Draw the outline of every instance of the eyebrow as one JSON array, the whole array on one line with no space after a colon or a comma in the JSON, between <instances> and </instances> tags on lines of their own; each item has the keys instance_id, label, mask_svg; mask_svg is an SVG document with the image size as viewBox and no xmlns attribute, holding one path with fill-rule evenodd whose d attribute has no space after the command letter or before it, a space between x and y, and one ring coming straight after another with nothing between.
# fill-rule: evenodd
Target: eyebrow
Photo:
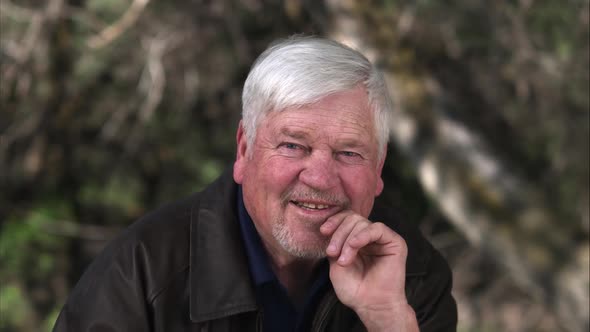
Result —
<instances>
[{"instance_id":1,"label":"eyebrow","mask_svg":"<svg viewBox=\"0 0 590 332\"><path fill-rule=\"evenodd\" d=\"M299 130L292 130L294 129L284 127L284 128L281 129L281 134L287 136L297 139L305 139L309 137L309 134L303 131Z\"/></svg>"},{"instance_id":2,"label":"eyebrow","mask_svg":"<svg viewBox=\"0 0 590 332\"><path fill-rule=\"evenodd\" d=\"M337 141L337 144L343 147L350 148L354 148L363 147L363 144L358 141L359 140L349 139L345 139Z\"/></svg>"}]
</instances>

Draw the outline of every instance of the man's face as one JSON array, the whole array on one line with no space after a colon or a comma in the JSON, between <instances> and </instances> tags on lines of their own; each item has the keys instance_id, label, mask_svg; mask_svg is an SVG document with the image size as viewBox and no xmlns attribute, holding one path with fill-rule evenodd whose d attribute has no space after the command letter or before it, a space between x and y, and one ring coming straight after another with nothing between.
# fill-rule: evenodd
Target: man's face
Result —
<instances>
[{"instance_id":1,"label":"man's face","mask_svg":"<svg viewBox=\"0 0 590 332\"><path fill-rule=\"evenodd\" d=\"M357 88L352 90L331 95L312 105L289 108L281 112L271 112L258 126L254 146L248 146L241 124L237 134L238 147L237 158L234 167L234 180L242 185L245 205L267 249L280 257L315 258L323 257L329 239L320 234L319 228L327 218L343 210L349 209L365 217L369 215L375 198L383 190L383 183L380 176L383 163L378 160L378 151L372 112L369 107L366 89Z\"/></svg>"}]
</instances>

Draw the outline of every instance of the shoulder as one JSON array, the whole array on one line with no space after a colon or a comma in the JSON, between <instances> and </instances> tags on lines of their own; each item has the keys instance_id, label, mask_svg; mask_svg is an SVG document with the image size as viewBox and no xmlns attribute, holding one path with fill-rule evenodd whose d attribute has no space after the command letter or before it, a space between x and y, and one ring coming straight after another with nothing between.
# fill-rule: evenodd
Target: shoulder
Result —
<instances>
[{"instance_id":1,"label":"shoulder","mask_svg":"<svg viewBox=\"0 0 590 332\"><path fill-rule=\"evenodd\" d=\"M108 289L119 288L118 281L132 282L149 302L153 301L157 295L171 283L188 273L190 263L191 235L191 228L199 214L199 210L206 200L208 205L222 205L225 193L221 188L232 184L231 178L224 174L202 191L191 195L187 197L164 205L147 214L132 224L111 242L87 269L79 283L85 285L101 283Z\"/></svg>"},{"instance_id":2,"label":"shoulder","mask_svg":"<svg viewBox=\"0 0 590 332\"><path fill-rule=\"evenodd\" d=\"M199 205L202 193L195 193L188 197L164 205L150 212L129 226L113 243L115 247L119 246L128 248L140 245L144 246L148 249L154 247L160 251L175 250L188 244L188 233L190 226L192 215Z\"/></svg>"},{"instance_id":3,"label":"shoulder","mask_svg":"<svg viewBox=\"0 0 590 332\"><path fill-rule=\"evenodd\" d=\"M141 331L150 329L150 317L157 308L175 308L171 310L160 310L168 319L173 315L184 315L188 309L189 284L191 249L191 229L195 223L201 207L212 200L216 203L224 192L217 188L221 185L231 185L231 177L223 176L202 192L165 205L149 213L131 225L107 245L88 267L72 291L57 320L55 331L78 331L87 330L94 326L111 327L115 330L128 331Z\"/></svg>"},{"instance_id":4,"label":"shoulder","mask_svg":"<svg viewBox=\"0 0 590 332\"><path fill-rule=\"evenodd\" d=\"M183 199L164 205L149 213L128 227L105 247L87 269L73 292L79 292L88 289L101 289L107 293L118 292L143 298L149 302L178 274L187 273L189 262L189 236L192 210L198 206L202 194L198 193Z\"/></svg>"},{"instance_id":5,"label":"shoulder","mask_svg":"<svg viewBox=\"0 0 590 332\"><path fill-rule=\"evenodd\" d=\"M115 330L128 331L140 331L149 329L149 321L147 307L176 280L187 279L189 259L189 235L191 211L200 199L200 195L196 194L188 198L164 206L145 216L129 227L112 241L107 246L94 260L86 270L71 293L59 316L54 331L78 331L89 330L94 326L111 327Z\"/></svg>"}]
</instances>

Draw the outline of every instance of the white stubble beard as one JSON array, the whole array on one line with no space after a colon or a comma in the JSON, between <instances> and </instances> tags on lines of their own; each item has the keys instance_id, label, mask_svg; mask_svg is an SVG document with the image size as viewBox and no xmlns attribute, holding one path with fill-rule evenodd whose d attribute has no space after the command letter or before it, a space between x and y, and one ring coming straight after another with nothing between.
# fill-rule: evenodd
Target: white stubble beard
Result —
<instances>
[{"instance_id":1,"label":"white stubble beard","mask_svg":"<svg viewBox=\"0 0 590 332\"><path fill-rule=\"evenodd\" d=\"M294 236L292 229L289 228L284 217L279 217L273 225L272 230L273 236L280 246L288 253L294 257L304 259L321 259L326 257L326 248L330 239L322 237L319 231L319 226L317 230L318 241L306 246L297 240Z\"/></svg>"}]
</instances>

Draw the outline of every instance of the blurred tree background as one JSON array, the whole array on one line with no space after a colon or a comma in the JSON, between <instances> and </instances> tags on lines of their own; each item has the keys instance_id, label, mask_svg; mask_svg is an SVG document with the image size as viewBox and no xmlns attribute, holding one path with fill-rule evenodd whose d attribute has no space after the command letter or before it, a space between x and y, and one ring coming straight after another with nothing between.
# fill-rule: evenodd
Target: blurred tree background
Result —
<instances>
[{"instance_id":1,"label":"blurred tree background","mask_svg":"<svg viewBox=\"0 0 590 332\"><path fill-rule=\"evenodd\" d=\"M385 172L386 190L380 201L397 206L409 221L417 224L450 261L455 277L454 293L459 305L460 331L587 331L589 322L589 154L590 146L589 74L589 0L412 1L182 0L171 2L140 0L0 0L0 229L0 331L49 331L76 280L99 250L123 228L151 209L204 187L233 162L234 136L239 117L241 87L253 60L274 39L300 33L332 37L361 50L385 70L396 104L392 138Z\"/></svg>"}]
</instances>

